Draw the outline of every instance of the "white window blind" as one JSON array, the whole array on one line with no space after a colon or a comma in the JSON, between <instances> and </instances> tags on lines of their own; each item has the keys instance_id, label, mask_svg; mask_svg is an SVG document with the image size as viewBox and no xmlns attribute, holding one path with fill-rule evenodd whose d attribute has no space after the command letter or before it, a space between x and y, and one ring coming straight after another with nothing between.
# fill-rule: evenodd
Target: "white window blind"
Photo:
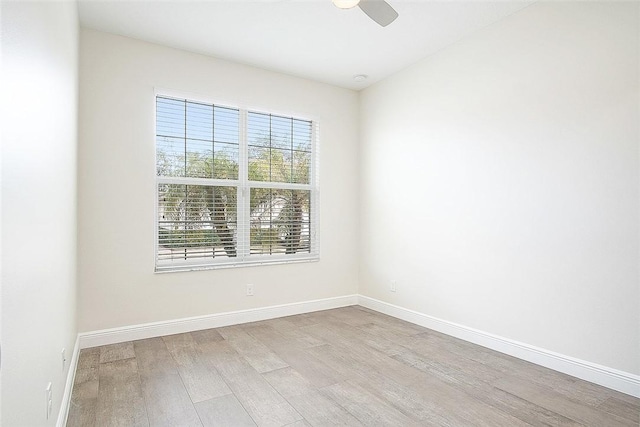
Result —
<instances>
[{"instance_id":1,"label":"white window blind","mask_svg":"<svg viewBox=\"0 0 640 427\"><path fill-rule=\"evenodd\" d=\"M164 96L156 96L156 162L157 176L156 271L168 271L315 260L319 257L317 231L318 218L317 139L317 124L310 120L252 111Z\"/></svg>"}]
</instances>

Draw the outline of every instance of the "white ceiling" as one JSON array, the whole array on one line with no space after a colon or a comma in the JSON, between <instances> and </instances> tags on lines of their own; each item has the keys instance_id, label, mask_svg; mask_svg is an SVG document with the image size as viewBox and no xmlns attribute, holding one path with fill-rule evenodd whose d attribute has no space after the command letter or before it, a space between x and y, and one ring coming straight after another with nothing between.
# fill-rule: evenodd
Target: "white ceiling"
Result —
<instances>
[{"instance_id":1,"label":"white ceiling","mask_svg":"<svg viewBox=\"0 0 640 427\"><path fill-rule=\"evenodd\" d=\"M336 8L330 0L313 0L197 1L181 0L163 1L79 0L80 21L82 26L238 62L356 90L364 88L453 43L465 36L527 6L533 2L528 0L496 1L416 1L388 0L399 14L399 18L384 29L371 20L358 8L343 10ZM353 78L357 73L370 76L363 82L355 82Z\"/></svg>"}]
</instances>

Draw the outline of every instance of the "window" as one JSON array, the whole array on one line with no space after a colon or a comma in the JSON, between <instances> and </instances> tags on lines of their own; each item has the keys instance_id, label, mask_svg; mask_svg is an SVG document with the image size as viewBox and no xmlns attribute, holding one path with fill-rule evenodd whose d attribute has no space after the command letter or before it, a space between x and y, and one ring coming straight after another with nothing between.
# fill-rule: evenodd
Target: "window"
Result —
<instances>
[{"instance_id":1,"label":"window","mask_svg":"<svg viewBox=\"0 0 640 427\"><path fill-rule=\"evenodd\" d=\"M164 96L156 96L156 158L157 182L156 271L168 271L313 260L318 259L317 225L318 199L316 123L309 120L223 106Z\"/></svg>"}]
</instances>

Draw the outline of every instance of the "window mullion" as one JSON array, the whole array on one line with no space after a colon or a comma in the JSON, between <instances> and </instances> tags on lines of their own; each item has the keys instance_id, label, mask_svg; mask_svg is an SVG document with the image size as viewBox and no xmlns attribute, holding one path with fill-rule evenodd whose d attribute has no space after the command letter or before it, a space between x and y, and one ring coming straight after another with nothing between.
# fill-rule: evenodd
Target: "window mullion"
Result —
<instances>
[{"instance_id":1,"label":"window mullion","mask_svg":"<svg viewBox=\"0 0 640 427\"><path fill-rule=\"evenodd\" d=\"M298 184L283 182L256 181L249 181L248 185L249 185L253 188L279 189L286 190L313 190L314 186L310 184Z\"/></svg>"},{"instance_id":2,"label":"window mullion","mask_svg":"<svg viewBox=\"0 0 640 427\"><path fill-rule=\"evenodd\" d=\"M236 187L240 184L238 180L220 179L180 177L168 177L158 176L156 180L158 184L175 184L190 185L213 186L219 186Z\"/></svg>"},{"instance_id":3,"label":"window mullion","mask_svg":"<svg viewBox=\"0 0 640 427\"><path fill-rule=\"evenodd\" d=\"M250 190L248 186L248 153L247 120L247 111L241 108L239 118L239 138L240 142L239 165L239 177L240 183L238 189L237 205L238 218L237 235L238 255L241 261L245 261L249 255L250 247Z\"/></svg>"}]
</instances>

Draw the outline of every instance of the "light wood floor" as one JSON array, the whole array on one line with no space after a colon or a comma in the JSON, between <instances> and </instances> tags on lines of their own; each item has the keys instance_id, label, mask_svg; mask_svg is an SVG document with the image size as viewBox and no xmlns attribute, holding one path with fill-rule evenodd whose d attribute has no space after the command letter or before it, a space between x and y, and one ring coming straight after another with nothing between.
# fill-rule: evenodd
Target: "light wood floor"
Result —
<instances>
[{"instance_id":1,"label":"light wood floor","mask_svg":"<svg viewBox=\"0 0 640 427\"><path fill-rule=\"evenodd\" d=\"M68 426L322 426L326 425L373 426L581 426L639 426L640 400L635 398L359 307L355 306L278 319L87 349L81 351L72 397Z\"/></svg>"}]
</instances>

